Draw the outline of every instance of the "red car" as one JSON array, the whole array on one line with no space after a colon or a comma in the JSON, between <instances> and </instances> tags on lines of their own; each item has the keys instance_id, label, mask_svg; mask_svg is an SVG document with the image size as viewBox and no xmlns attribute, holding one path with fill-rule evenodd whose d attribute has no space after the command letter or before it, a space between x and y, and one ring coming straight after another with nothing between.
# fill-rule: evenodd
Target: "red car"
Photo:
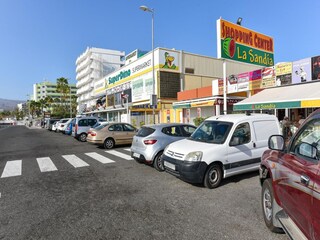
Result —
<instances>
[{"instance_id":1,"label":"red car","mask_svg":"<svg viewBox=\"0 0 320 240\"><path fill-rule=\"evenodd\" d=\"M291 239L320 239L320 161L320 109L318 109L307 118L292 138L287 147L282 135L274 135L269 138L269 150L265 151L261 159L260 174L260 180L262 188L261 199L264 219L267 226L271 231L276 232L284 231L289 235Z\"/></svg>"}]
</instances>

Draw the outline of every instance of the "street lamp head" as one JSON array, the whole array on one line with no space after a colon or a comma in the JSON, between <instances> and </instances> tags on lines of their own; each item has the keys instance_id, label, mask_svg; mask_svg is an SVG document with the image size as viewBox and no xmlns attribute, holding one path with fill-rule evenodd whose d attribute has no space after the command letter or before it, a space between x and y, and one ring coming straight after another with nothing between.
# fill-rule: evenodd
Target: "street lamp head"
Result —
<instances>
[{"instance_id":1,"label":"street lamp head","mask_svg":"<svg viewBox=\"0 0 320 240\"><path fill-rule=\"evenodd\" d=\"M146 6L141 6L139 7L142 11L149 12L153 13L153 9L151 9Z\"/></svg>"}]
</instances>

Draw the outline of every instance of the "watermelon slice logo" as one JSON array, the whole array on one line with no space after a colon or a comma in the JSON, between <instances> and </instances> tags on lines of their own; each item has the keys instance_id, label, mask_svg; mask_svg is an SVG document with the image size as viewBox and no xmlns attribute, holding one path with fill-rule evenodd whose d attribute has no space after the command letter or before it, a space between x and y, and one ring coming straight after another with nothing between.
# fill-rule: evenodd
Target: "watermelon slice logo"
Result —
<instances>
[{"instance_id":1,"label":"watermelon slice logo","mask_svg":"<svg viewBox=\"0 0 320 240\"><path fill-rule=\"evenodd\" d=\"M236 44L234 40L235 39L230 38L226 38L225 40L224 38L223 45L223 50L226 55L231 58L233 58L235 53L236 48Z\"/></svg>"}]
</instances>

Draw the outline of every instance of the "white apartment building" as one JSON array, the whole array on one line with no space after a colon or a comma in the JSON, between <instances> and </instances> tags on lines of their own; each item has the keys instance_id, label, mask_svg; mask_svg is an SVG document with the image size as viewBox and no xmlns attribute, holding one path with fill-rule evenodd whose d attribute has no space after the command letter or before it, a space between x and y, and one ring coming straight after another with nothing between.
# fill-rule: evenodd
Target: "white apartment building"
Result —
<instances>
[{"instance_id":1,"label":"white apartment building","mask_svg":"<svg viewBox=\"0 0 320 240\"><path fill-rule=\"evenodd\" d=\"M78 107L77 109L79 113L85 112L91 109L96 106L96 101L100 96L94 95L94 85L96 81L109 74L117 70L125 64L125 53L121 51L104 49L98 48L87 48L86 51L79 56L76 61L76 77L77 81L78 81L76 85L77 89L77 99ZM104 95L106 94L102 93Z\"/></svg>"}]
</instances>

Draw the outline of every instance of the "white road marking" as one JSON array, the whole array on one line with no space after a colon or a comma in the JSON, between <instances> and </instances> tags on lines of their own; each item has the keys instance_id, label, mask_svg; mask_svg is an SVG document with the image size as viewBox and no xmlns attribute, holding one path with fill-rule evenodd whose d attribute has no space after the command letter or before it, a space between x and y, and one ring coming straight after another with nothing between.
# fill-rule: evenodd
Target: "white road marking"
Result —
<instances>
[{"instance_id":1,"label":"white road marking","mask_svg":"<svg viewBox=\"0 0 320 240\"><path fill-rule=\"evenodd\" d=\"M44 157L42 158L37 158L37 161L41 172L45 172L56 171L58 170L50 158L51 157Z\"/></svg>"},{"instance_id":2,"label":"white road marking","mask_svg":"<svg viewBox=\"0 0 320 240\"><path fill-rule=\"evenodd\" d=\"M128 155L117 151L115 150L109 150L104 152L111 154L115 156L120 157L126 160L134 160L131 158L132 157Z\"/></svg>"},{"instance_id":3,"label":"white road marking","mask_svg":"<svg viewBox=\"0 0 320 240\"><path fill-rule=\"evenodd\" d=\"M7 162L5 166L4 170L1 176L1 178L16 176L20 176L21 175L22 167L22 160L16 160L12 161L7 161Z\"/></svg>"},{"instance_id":4,"label":"white road marking","mask_svg":"<svg viewBox=\"0 0 320 240\"><path fill-rule=\"evenodd\" d=\"M97 153L93 152L89 153L84 153L88 156L104 164L106 163L110 163L114 162L114 161Z\"/></svg>"},{"instance_id":5,"label":"white road marking","mask_svg":"<svg viewBox=\"0 0 320 240\"><path fill-rule=\"evenodd\" d=\"M123 150L131 152L131 149L130 148L126 148Z\"/></svg>"},{"instance_id":6,"label":"white road marking","mask_svg":"<svg viewBox=\"0 0 320 240\"><path fill-rule=\"evenodd\" d=\"M81 167L89 166L89 164L88 164L84 161L75 155L63 155L61 156L65 159L72 165L76 168Z\"/></svg>"}]
</instances>

